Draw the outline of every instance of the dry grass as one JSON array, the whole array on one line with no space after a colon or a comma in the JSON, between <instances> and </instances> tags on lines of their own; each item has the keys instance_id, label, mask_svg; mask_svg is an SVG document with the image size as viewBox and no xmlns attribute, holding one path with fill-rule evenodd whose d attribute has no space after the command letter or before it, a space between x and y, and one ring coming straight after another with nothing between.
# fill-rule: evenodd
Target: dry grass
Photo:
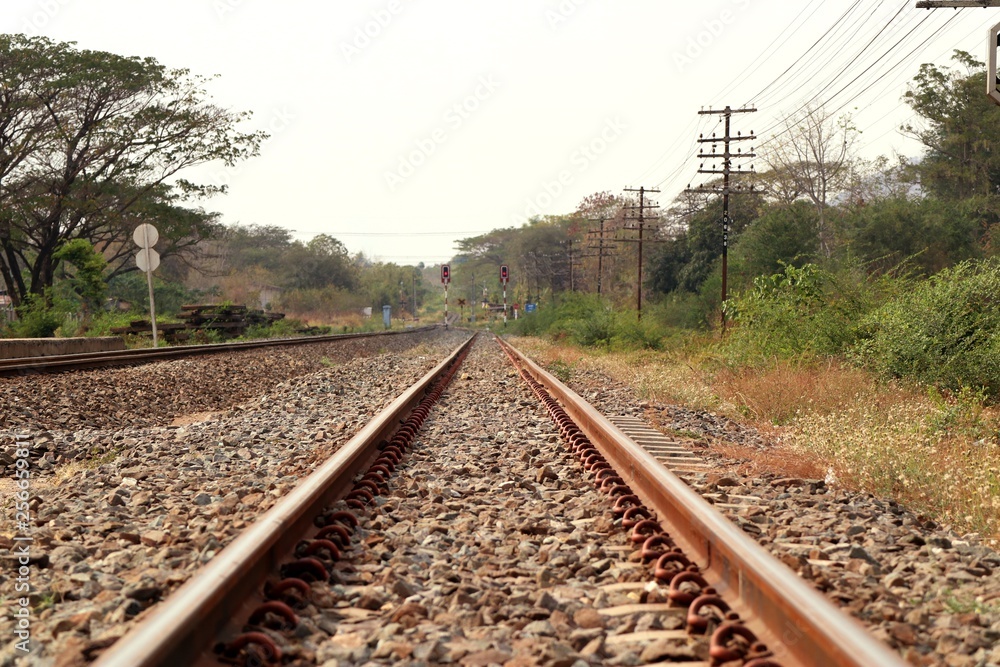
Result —
<instances>
[{"instance_id":1,"label":"dry grass","mask_svg":"<svg viewBox=\"0 0 1000 667\"><path fill-rule=\"evenodd\" d=\"M985 406L974 393L942 396L925 389L884 383L862 370L839 363L812 364L775 362L769 369L733 370L718 367L711 359L645 351L630 353L593 353L533 339L520 339L514 343L544 364L562 363L571 368L597 370L636 388L641 396L660 402L713 411L758 428L781 443L766 453L729 444L715 447L720 454L742 461L748 471L765 471L784 476L814 478L832 476L841 487L889 497L960 532L978 532L995 544L1000 533L1000 409Z\"/></svg>"},{"instance_id":2,"label":"dry grass","mask_svg":"<svg viewBox=\"0 0 1000 667\"><path fill-rule=\"evenodd\" d=\"M831 362L823 365L789 364L777 364L768 369L724 369L716 373L712 382L713 387L721 399L739 407L740 411L757 422L767 422L777 425L788 424L803 410L820 414L828 414L842 410L861 401L878 400L880 391L872 377L861 370L838 363Z\"/></svg>"},{"instance_id":3,"label":"dry grass","mask_svg":"<svg viewBox=\"0 0 1000 667\"><path fill-rule=\"evenodd\" d=\"M784 477L807 479L816 479L823 478L827 471L823 464L817 457L782 446L778 446L764 451L735 444L725 443L718 443L712 448L715 452L727 458L739 461L738 469L748 475L772 474Z\"/></svg>"}]
</instances>

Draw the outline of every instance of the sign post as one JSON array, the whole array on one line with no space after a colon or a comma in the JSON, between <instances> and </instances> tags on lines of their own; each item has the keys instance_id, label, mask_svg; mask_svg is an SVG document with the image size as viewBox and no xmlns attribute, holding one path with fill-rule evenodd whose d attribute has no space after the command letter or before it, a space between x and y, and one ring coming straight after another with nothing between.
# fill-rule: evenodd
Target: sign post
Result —
<instances>
[{"instance_id":1,"label":"sign post","mask_svg":"<svg viewBox=\"0 0 1000 667\"><path fill-rule=\"evenodd\" d=\"M501 265L500 270L501 281L503 286L503 321L505 328L507 324L507 285L509 277L508 265Z\"/></svg>"},{"instance_id":2,"label":"sign post","mask_svg":"<svg viewBox=\"0 0 1000 667\"><path fill-rule=\"evenodd\" d=\"M450 266L444 263L441 267L441 280L444 287L444 322L447 329L448 323L448 286L450 282Z\"/></svg>"},{"instance_id":3,"label":"sign post","mask_svg":"<svg viewBox=\"0 0 1000 667\"><path fill-rule=\"evenodd\" d=\"M134 232L133 239L140 249L136 256L136 263L138 268L146 273L150 302L150 310L153 344L153 348L158 347L158 334L156 321L154 293L152 279L152 272L160 265L160 257L153 247L158 240L158 232L153 225L145 223L138 226Z\"/></svg>"}]
</instances>

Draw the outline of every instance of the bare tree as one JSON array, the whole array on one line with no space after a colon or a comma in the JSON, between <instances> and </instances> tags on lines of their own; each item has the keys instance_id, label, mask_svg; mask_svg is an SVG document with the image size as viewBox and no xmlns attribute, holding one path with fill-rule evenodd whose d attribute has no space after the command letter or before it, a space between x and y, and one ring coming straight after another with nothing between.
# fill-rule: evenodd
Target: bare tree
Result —
<instances>
[{"instance_id":1,"label":"bare tree","mask_svg":"<svg viewBox=\"0 0 1000 667\"><path fill-rule=\"evenodd\" d=\"M850 186L855 160L852 149L858 133L847 115L835 119L822 107L809 106L797 115L786 117L783 122L784 129L762 146L762 156L769 167L775 190L786 196L805 196L816 206L819 244L824 256L829 257L832 251L833 237L826 215L830 200Z\"/></svg>"}]
</instances>

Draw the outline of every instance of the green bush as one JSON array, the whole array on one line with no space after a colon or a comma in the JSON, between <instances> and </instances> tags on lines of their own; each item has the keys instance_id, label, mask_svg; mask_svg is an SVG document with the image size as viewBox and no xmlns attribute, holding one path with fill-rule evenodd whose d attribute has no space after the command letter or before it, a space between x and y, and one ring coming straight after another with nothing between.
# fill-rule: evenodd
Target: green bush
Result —
<instances>
[{"instance_id":1,"label":"green bush","mask_svg":"<svg viewBox=\"0 0 1000 667\"><path fill-rule=\"evenodd\" d=\"M615 334L615 320L610 310L603 308L595 308L582 317L574 318L568 326L572 342L585 347L609 347Z\"/></svg>"},{"instance_id":2,"label":"green bush","mask_svg":"<svg viewBox=\"0 0 1000 667\"><path fill-rule=\"evenodd\" d=\"M959 392L966 387L981 388L994 399L1000 391L1000 260L968 261L944 270L928 279L914 284L912 288L884 305L862 321L861 327L864 337L855 347L855 354L865 365L888 377L907 378Z\"/></svg>"},{"instance_id":3,"label":"green bush","mask_svg":"<svg viewBox=\"0 0 1000 667\"><path fill-rule=\"evenodd\" d=\"M649 313L649 319L661 323L666 327L687 330L704 330L708 325L708 313L705 309L707 306L704 299L698 294L680 291L676 291L662 297L648 308L643 309Z\"/></svg>"},{"instance_id":4,"label":"green bush","mask_svg":"<svg viewBox=\"0 0 1000 667\"><path fill-rule=\"evenodd\" d=\"M137 319L141 319L141 316L133 313L125 312L104 312L93 317L84 335L90 337L112 336L117 334L112 333L111 329L117 327L125 327L129 326L130 322ZM157 322L161 322L160 317Z\"/></svg>"},{"instance_id":5,"label":"green bush","mask_svg":"<svg viewBox=\"0 0 1000 667\"><path fill-rule=\"evenodd\" d=\"M753 364L763 359L837 355L847 352L861 334L858 324L877 305L894 279L888 276L872 278L858 267L850 267L826 269L810 263L799 268L787 264L781 273L754 279L754 288L735 297L725 304L726 313L734 325L724 347L729 357L739 362Z\"/></svg>"},{"instance_id":6,"label":"green bush","mask_svg":"<svg viewBox=\"0 0 1000 667\"><path fill-rule=\"evenodd\" d=\"M635 311L630 309L617 312L595 295L571 294L564 297L558 306L553 306L525 315L512 325L512 332L518 335L539 336L545 335L555 340L568 340L576 345L609 349L625 349L658 348L665 333L657 318L647 317L638 322Z\"/></svg>"},{"instance_id":7,"label":"green bush","mask_svg":"<svg viewBox=\"0 0 1000 667\"><path fill-rule=\"evenodd\" d=\"M53 337L57 331L63 326L66 319L65 313L57 310L47 303L47 299L41 296L29 295L23 304L17 308L18 319L10 324L9 330L11 337L24 338L44 338Z\"/></svg>"}]
</instances>

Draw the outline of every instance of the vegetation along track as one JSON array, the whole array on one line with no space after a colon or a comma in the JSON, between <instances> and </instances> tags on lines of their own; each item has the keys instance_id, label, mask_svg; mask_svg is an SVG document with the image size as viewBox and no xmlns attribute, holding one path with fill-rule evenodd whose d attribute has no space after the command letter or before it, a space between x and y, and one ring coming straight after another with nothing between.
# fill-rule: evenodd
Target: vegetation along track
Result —
<instances>
[{"instance_id":1,"label":"vegetation along track","mask_svg":"<svg viewBox=\"0 0 1000 667\"><path fill-rule=\"evenodd\" d=\"M628 664L657 663L777 665L899 665L892 653L843 616L706 507L690 507L703 502L674 479L607 422L527 360L518 359L522 374L549 410L548 417L492 343L481 339L447 392L437 374L454 375L461 349L409 390L275 507L98 661L103 665L185 664L219 632L229 641L216 645L216 651L255 662L280 653L285 664ZM712 524L714 536L697 536L685 525ZM262 590L272 599L237 602ZM683 498L685 506L664 504L671 493ZM730 607L742 612L746 626L733 617ZM768 588L781 588L782 597L773 599ZM766 639L773 656L756 639ZM687 567L686 558L703 567Z\"/></svg>"}]
</instances>

